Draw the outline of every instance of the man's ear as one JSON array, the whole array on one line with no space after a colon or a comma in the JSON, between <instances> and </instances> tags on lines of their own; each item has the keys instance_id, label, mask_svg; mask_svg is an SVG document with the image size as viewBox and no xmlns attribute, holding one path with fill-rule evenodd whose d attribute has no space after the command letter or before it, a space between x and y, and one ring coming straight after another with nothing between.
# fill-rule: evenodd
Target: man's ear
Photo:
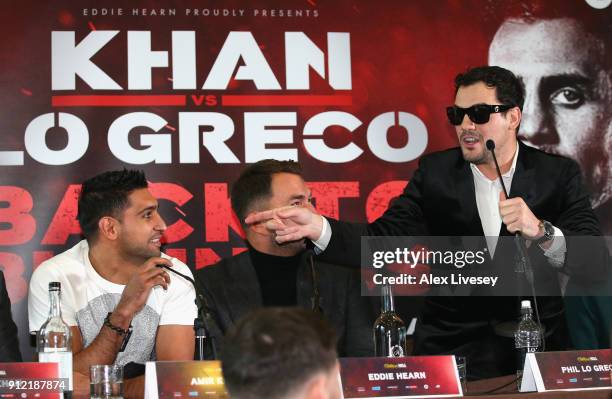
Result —
<instances>
[{"instance_id":1,"label":"man's ear","mask_svg":"<svg viewBox=\"0 0 612 399\"><path fill-rule=\"evenodd\" d=\"M507 117L509 121L509 129L514 132L516 133L522 119L522 114L521 110L517 107L515 107L507 111Z\"/></svg>"},{"instance_id":2,"label":"man's ear","mask_svg":"<svg viewBox=\"0 0 612 399\"><path fill-rule=\"evenodd\" d=\"M329 397L328 393L327 380L326 376L322 373L317 373L308 380L304 385L303 398L308 399L328 399Z\"/></svg>"},{"instance_id":3,"label":"man's ear","mask_svg":"<svg viewBox=\"0 0 612 399\"><path fill-rule=\"evenodd\" d=\"M305 393L304 397L310 399L339 399L341 396L341 390L339 378L339 363L337 360L335 366L329 370L315 374L305 385L304 393Z\"/></svg>"},{"instance_id":4,"label":"man's ear","mask_svg":"<svg viewBox=\"0 0 612 399\"><path fill-rule=\"evenodd\" d=\"M101 217L98 222L99 234L109 240L116 240L118 236L120 228L118 220L114 218L109 216Z\"/></svg>"}]
</instances>

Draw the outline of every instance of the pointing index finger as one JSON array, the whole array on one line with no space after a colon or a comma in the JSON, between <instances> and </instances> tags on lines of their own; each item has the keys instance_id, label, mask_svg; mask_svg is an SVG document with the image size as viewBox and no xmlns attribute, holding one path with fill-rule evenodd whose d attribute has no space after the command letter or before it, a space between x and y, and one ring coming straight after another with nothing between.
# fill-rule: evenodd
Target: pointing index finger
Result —
<instances>
[{"instance_id":1,"label":"pointing index finger","mask_svg":"<svg viewBox=\"0 0 612 399\"><path fill-rule=\"evenodd\" d=\"M274 217L274 210L267 210L265 211L250 213L244 220L246 224L253 224L265 221Z\"/></svg>"},{"instance_id":2,"label":"pointing index finger","mask_svg":"<svg viewBox=\"0 0 612 399\"><path fill-rule=\"evenodd\" d=\"M250 213L245 219L245 224L253 224L262 222L277 218L278 212L283 210L293 208L290 206L285 207L277 208L268 210L257 212Z\"/></svg>"}]
</instances>

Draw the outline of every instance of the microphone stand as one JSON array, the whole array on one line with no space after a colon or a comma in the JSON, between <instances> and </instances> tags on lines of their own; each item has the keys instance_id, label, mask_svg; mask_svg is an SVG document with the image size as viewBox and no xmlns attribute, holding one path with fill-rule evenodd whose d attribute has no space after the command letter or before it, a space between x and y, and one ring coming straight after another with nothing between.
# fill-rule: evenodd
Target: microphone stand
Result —
<instances>
[{"instance_id":1,"label":"microphone stand","mask_svg":"<svg viewBox=\"0 0 612 399\"><path fill-rule=\"evenodd\" d=\"M198 351L196 355L198 360L205 360L205 349L207 340L210 345L211 353L214 360L218 358L216 349L215 338L210 333L210 329L208 323L211 317L209 308L205 297L201 294L201 290L196 288L196 303L198 310L198 316L194 320L194 325L195 337ZM197 282L194 286L200 285Z\"/></svg>"},{"instance_id":2,"label":"microphone stand","mask_svg":"<svg viewBox=\"0 0 612 399\"><path fill-rule=\"evenodd\" d=\"M321 298L318 285L318 277L316 267L314 264L314 255L312 250L308 248L307 258L311 273L313 288L313 295L311 298L311 306L314 313L322 314L323 312L321 306Z\"/></svg>"},{"instance_id":3,"label":"microphone stand","mask_svg":"<svg viewBox=\"0 0 612 399\"><path fill-rule=\"evenodd\" d=\"M206 343L207 341L210 346L213 359L218 359L216 347L215 339L210 333L210 328L208 322L212 318L210 308L205 296L203 294L204 290L199 281L181 273L165 265L159 264L158 267L161 267L177 275L190 282L194 287L196 295L195 301L197 308L197 316L194 320L195 342L197 350L196 356L198 360L204 360Z\"/></svg>"},{"instance_id":4,"label":"microphone stand","mask_svg":"<svg viewBox=\"0 0 612 399\"><path fill-rule=\"evenodd\" d=\"M514 240L518 256L518 260L515 271L520 273L524 273L527 281L529 283L534 304L534 308L537 322L540 329L542 328L537 302L537 298L535 289L533 269L530 258L527 252L526 243L518 230L514 235ZM494 151L495 147L495 142L490 139L486 141L486 148L491 152L499 179L506 198L510 198L504 182L498 162ZM545 338L542 333L542 351L545 351Z\"/></svg>"},{"instance_id":5,"label":"microphone stand","mask_svg":"<svg viewBox=\"0 0 612 399\"><path fill-rule=\"evenodd\" d=\"M516 269L517 272L525 273L527 281L533 286L533 271L530 259L528 255L525 241L519 232L514 233L514 240L519 258L516 264L517 268ZM494 141L489 139L486 143L487 149L489 149L492 155L498 176L504 193L506 198L510 198L504 182L494 150L495 149L495 145Z\"/></svg>"}]
</instances>

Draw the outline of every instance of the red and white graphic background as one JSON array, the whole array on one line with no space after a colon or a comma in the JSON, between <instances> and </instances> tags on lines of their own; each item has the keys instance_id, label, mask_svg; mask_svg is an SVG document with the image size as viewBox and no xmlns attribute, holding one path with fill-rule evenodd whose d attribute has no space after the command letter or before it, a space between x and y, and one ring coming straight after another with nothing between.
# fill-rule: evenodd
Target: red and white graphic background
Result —
<instances>
[{"instance_id":1,"label":"red and white graphic background","mask_svg":"<svg viewBox=\"0 0 612 399\"><path fill-rule=\"evenodd\" d=\"M80 239L75 207L79 182L107 169L138 168L145 170L168 226L166 251L197 270L244 248L238 224L229 209L228 186L247 164L263 157L300 160L312 189L315 205L324 214L346 220L362 221L375 219L411 177L420 155L456 145L455 132L446 120L444 107L453 103L453 76L469 67L486 64L490 40L506 18L559 7L556 1L515 2L483 1L275 1L243 2L182 1L172 2L151 1L45 2L26 0L4 4L0 13L0 88L0 268L4 271L24 354L27 347L27 287L32 270L44 260L67 249ZM56 43L51 39L58 31L75 33L71 55L93 32L118 31L92 54L74 61L61 52L70 40ZM244 56L219 72L232 77L224 88L203 87L222 51ZM580 0L564 11L583 21L600 20L602 13L610 22L610 9L596 10ZM94 88L96 81L82 67L74 67L86 77L52 69L69 67L79 61L112 79L117 87ZM168 65L150 68L151 76L129 76L129 70L154 59ZM300 63L286 60L287 55L321 63L318 71L311 67L306 80ZM154 57L128 56L129 51L143 51L143 43L149 45ZM55 75L76 79L74 88L67 88ZM183 32L194 41L172 40L173 32ZM292 88L290 82L307 81L307 87ZM291 48L299 43L312 51L301 52ZM150 88L135 88L136 82L150 82ZM348 53L333 48L349 42ZM229 40L234 35L255 40ZM288 77L291 72L301 76L301 80ZM328 43L329 36L341 40Z\"/></svg>"}]
</instances>

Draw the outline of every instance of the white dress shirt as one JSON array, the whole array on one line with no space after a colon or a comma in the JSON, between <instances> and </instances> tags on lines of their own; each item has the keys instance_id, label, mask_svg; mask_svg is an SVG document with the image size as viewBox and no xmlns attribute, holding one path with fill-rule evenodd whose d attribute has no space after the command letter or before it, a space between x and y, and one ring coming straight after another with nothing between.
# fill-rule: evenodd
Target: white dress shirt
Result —
<instances>
[{"instance_id":1,"label":"white dress shirt","mask_svg":"<svg viewBox=\"0 0 612 399\"><path fill-rule=\"evenodd\" d=\"M499 179L491 180L482 173L475 164L470 163L470 167L472 172L475 190L475 195L478 212L489 251L491 257L493 257L495 252L502 223L502 218L499 211L499 195L504 190ZM517 162L519 149L517 145L511 168L502 177L506 188L509 192L511 186Z\"/></svg>"}]
</instances>

